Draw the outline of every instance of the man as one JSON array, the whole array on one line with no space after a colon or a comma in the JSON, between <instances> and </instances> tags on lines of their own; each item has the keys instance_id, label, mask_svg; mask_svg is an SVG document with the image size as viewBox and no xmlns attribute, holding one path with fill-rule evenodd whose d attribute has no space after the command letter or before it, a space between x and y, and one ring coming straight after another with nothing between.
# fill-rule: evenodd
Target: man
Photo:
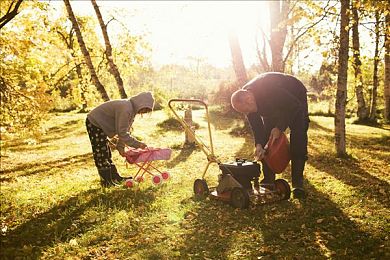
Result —
<instances>
[{"instance_id":1,"label":"man","mask_svg":"<svg viewBox=\"0 0 390 260\"><path fill-rule=\"evenodd\" d=\"M119 140L116 144L116 148L123 157L125 153L125 145L137 148L144 148L148 146L130 135L129 131L136 115L152 112L154 104L154 99L151 92L143 92L128 99L124 99L108 101L96 107L87 115L86 126L89 136L92 148L94 160L101 180L101 185L104 187L115 185L126 178L120 176L115 165L112 161L111 156L111 152L107 138L111 138L115 137Z\"/></svg>"},{"instance_id":2,"label":"man","mask_svg":"<svg viewBox=\"0 0 390 260\"><path fill-rule=\"evenodd\" d=\"M265 155L264 147L268 141L272 142L278 138L289 126L290 129L290 144L293 193L294 197L303 199L306 195L303 185L303 174L305 163L307 159L307 132L309 124L308 109L306 89L302 82L293 76L281 73L271 72L262 74L250 81L239 90L233 93L231 100L231 104L236 111L246 114L253 132L256 147L255 156L257 160L263 160ZM270 189L274 188L275 175L264 161L262 161L264 177L261 183L262 186Z\"/></svg>"}]
</instances>

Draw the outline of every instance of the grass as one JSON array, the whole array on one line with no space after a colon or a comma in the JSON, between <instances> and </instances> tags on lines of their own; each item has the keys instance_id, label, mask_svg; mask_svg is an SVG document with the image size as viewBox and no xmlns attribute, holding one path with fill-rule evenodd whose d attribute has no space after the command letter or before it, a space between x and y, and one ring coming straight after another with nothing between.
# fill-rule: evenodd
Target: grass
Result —
<instances>
[{"instance_id":1,"label":"grass","mask_svg":"<svg viewBox=\"0 0 390 260\"><path fill-rule=\"evenodd\" d=\"M149 179L136 189L115 188L105 189L100 188L97 173L93 163L89 141L84 126L85 114L70 113L54 114L47 123L47 132L40 141L3 139L1 153L1 259L231 259L390 259L389 226L390 187L389 182L390 134L388 129L347 124L348 149L350 156L346 159L336 159L334 154L332 118L313 116L309 133L310 142L309 147L310 158L306 168L306 185L309 195L304 202L295 199L239 210L221 202L193 198L192 186L195 179L200 177L206 163L205 155L199 150L192 148L182 148L184 133L172 131L162 131L154 125L167 119L163 111L156 111L151 117L137 118L134 125L134 135L143 137L143 141L154 147L171 147L173 151L172 160L157 163L161 169L168 169L172 177L170 181L158 187L152 186ZM222 161L229 161L238 156L251 158L253 143L251 135L232 135L230 131L243 123L235 119L219 116L215 112L212 116L215 151ZM200 124L195 132L207 142L207 125L201 110L195 110L193 119ZM114 152L114 159L122 175L134 174L134 168L126 168L118 154ZM218 170L214 164L206 176L210 185L216 182ZM288 169L281 177L291 181Z\"/></svg>"}]
</instances>

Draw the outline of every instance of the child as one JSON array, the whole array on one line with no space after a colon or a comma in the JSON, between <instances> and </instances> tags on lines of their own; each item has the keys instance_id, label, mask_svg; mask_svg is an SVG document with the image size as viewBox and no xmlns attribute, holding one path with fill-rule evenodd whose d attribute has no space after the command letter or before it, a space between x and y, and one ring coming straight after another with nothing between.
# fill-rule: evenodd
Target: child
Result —
<instances>
[{"instance_id":1,"label":"child","mask_svg":"<svg viewBox=\"0 0 390 260\"><path fill-rule=\"evenodd\" d=\"M124 180L119 174L116 167L111 158L111 151L109 146L107 137L112 138L116 136L118 140L116 146L119 153L123 156L125 145L137 148L144 148L148 146L129 135L129 130L134 120L136 114L143 114L153 111L154 99L151 92L143 92L128 99L124 99L108 101L96 107L87 115L86 126L89 136L92 148L94 160L101 180L101 185L106 188Z\"/></svg>"}]
</instances>

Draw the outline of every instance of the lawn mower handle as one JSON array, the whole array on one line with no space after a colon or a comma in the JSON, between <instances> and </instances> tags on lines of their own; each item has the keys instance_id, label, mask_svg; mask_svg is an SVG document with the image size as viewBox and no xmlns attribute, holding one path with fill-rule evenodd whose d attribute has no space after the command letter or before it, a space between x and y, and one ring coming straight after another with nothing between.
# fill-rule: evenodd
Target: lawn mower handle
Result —
<instances>
[{"instance_id":1,"label":"lawn mower handle","mask_svg":"<svg viewBox=\"0 0 390 260\"><path fill-rule=\"evenodd\" d=\"M208 105L203 101L198 99L171 99L168 101L168 105L171 110L176 118L178 119L180 123L187 132L193 137L195 141L203 152L206 154L208 160L208 164L203 174L203 178L206 172L209 165L214 162L219 164L219 160L216 157L214 153L214 149L213 145L211 129L209 113L208 109ZM206 117L208 126L210 149L198 138L196 137L194 132L188 124L180 117L172 106L173 103L196 103L201 105L205 107L206 113Z\"/></svg>"}]
</instances>

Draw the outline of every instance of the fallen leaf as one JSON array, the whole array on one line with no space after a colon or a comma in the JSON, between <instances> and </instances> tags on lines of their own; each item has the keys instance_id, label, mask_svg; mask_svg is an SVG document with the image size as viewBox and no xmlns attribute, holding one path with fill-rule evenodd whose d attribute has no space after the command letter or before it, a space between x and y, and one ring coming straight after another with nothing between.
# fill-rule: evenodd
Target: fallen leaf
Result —
<instances>
[{"instance_id":1,"label":"fallen leaf","mask_svg":"<svg viewBox=\"0 0 390 260\"><path fill-rule=\"evenodd\" d=\"M77 240L75 239L71 239L69 242L70 245L73 246L77 246L78 244Z\"/></svg>"}]
</instances>

